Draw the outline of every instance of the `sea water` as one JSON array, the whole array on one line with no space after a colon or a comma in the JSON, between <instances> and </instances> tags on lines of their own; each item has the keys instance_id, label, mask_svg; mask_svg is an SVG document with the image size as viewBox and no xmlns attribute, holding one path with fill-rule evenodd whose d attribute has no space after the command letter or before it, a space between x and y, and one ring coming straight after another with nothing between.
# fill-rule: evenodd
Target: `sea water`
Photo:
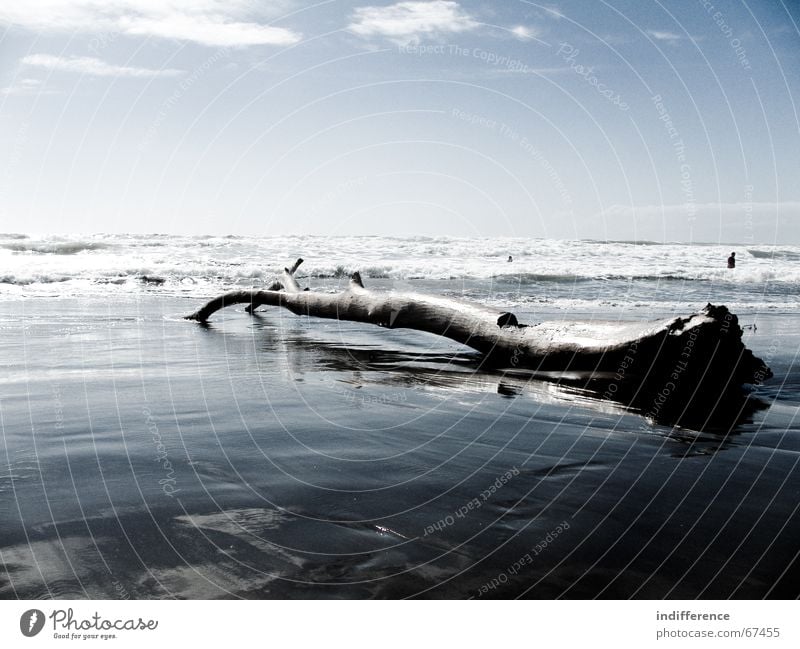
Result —
<instances>
[{"instance_id":1,"label":"sea water","mask_svg":"<svg viewBox=\"0 0 800 649\"><path fill-rule=\"evenodd\" d=\"M318 237L239 238L124 235L67 236L3 235L0 246L0 597L202 597L797 597L800 434L796 420L800 399L797 247L446 238ZM314 290L339 291L355 269L374 290L416 290L465 298L514 310L523 322L557 319L643 320L696 311L708 302L725 304L741 317L745 343L771 366L776 376L753 392L762 406L731 430L711 432L658 425L614 403L543 377L483 368L477 354L455 343L417 332L311 318L266 309L251 317L239 306L217 313L206 328L182 319L209 298L228 289L267 286L281 269L303 256L298 281ZM737 251L737 269L724 266L730 251Z\"/></svg>"},{"instance_id":2,"label":"sea water","mask_svg":"<svg viewBox=\"0 0 800 649\"><path fill-rule=\"evenodd\" d=\"M162 295L203 297L231 287L260 287L271 281L277 272L300 256L306 259L298 274L321 286L324 279L345 277L357 269L365 279L387 279L401 287L416 280L447 280L453 290L473 290L520 305L544 304L568 311L602 308L651 309L654 303L665 309L685 308L707 298L721 299L733 307L764 311L796 310L800 288L800 246L660 243L645 241L609 242L498 238L494 239L282 236L265 238L152 235L45 236L0 234L0 295L106 296L139 293L144 285ZM731 272L725 265L731 250L738 254L738 267Z\"/></svg>"}]
</instances>

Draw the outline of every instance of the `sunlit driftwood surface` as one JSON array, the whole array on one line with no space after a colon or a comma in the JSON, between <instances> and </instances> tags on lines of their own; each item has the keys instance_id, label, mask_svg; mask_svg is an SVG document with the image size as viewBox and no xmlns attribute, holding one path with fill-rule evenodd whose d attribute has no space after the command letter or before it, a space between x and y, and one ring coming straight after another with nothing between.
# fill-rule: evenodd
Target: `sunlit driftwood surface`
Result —
<instances>
[{"instance_id":1,"label":"sunlit driftwood surface","mask_svg":"<svg viewBox=\"0 0 800 649\"><path fill-rule=\"evenodd\" d=\"M302 262L301 258L266 290L231 291L212 300L186 318L204 323L219 309L237 304L246 304L248 313L261 306L280 306L298 315L367 323L391 329L411 329L446 337L479 351L491 366L538 371L581 371L594 379L595 388L604 398L634 403L648 418L675 421L698 408L727 408L728 397L739 394L745 384L759 384L772 376L770 369L743 344L738 318L723 306L708 305L696 314L650 322L560 321L522 325L513 313L461 300L416 293L371 291L365 287L358 272L352 275L347 289L335 294L301 289L294 274Z\"/></svg>"}]
</instances>

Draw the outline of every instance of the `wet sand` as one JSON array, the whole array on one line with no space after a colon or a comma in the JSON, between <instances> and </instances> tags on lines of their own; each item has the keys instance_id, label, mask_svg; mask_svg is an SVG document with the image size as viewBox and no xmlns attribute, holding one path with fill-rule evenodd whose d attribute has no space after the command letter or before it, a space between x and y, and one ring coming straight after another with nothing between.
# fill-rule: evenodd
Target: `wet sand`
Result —
<instances>
[{"instance_id":1,"label":"wet sand","mask_svg":"<svg viewBox=\"0 0 800 649\"><path fill-rule=\"evenodd\" d=\"M759 392L771 405L726 435L651 425L636 414L550 381L480 369L478 356L460 346L422 334L268 313L252 318L235 308L219 315L207 329L179 318L199 306L196 300L143 296L113 299L10 299L0 303L2 366L0 474L0 598L60 598L398 598L561 598L726 598L797 597L800 593L798 490L800 439L794 418L800 401L800 377L793 367L798 338L792 316L765 317L748 345L763 357L777 334L783 343L769 360L777 377Z\"/></svg>"}]
</instances>

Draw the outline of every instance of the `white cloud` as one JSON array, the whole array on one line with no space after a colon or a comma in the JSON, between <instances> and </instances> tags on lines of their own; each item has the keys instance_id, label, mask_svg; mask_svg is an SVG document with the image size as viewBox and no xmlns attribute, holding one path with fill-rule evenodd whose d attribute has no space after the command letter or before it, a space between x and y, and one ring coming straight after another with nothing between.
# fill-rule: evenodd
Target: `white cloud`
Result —
<instances>
[{"instance_id":1,"label":"white cloud","mask_svg":"<svg viewBox=\"0 0 800 649\"><path fill-rule=\"evenodd\" d=\"M298 41L298 36L289 30L252 23L232 22L216 22L212 19L181 16L172 16L161 20L137 18L123 21L126 33L133 35L153 36L197 42L205 45L223 47L232 47L257 44L290 45Z\"/></svg>"},{"instance_id":2,"label":"white cloud","mask_svg":"<svg viewBox=\"0 0 800 649\"><path fill-rule=\"evenodd\" d=\"M25 56L21 61L22 64L54 70L73 72L94 76L143 78L166 77L173 77L183 74L183 71L174 69L155 69L136 67L111 65L99 59L91 57L72 57L68 58L42 54Z\"/></svg>"},{"instance_id":3,"label":"white cloud","mask_svg":"<svg viewBox=\"0 0 800 649\"><path fill-rule=\"evenodd\" d=\"M115 33L176 39L211 46L285 45L298 42L301 36L295 31L258 22L258 18L264 18L267 8L248 0L1 0L0 5L0 23L16 25L40 32L83 32L97 34ZM271 4L273 12L285 8L285 1Z\"/></svg>"},{"instance_id":4,"label":"white cloud","mask_svg":"<svg viewBox=\"0 0 800 649\"><path fill-rule=\"evenodd\" d=\"M384 36L396 42L406 43L419 40L423 36L430 36L440 34L465 32L476 28L480 25L468 14L463 11L458 3L450 0L432 0L428 1L405 1L387 6L368 6L356 8L352 16L349 30L361 36Z\"/></svg>"},{"instance_id":5,"label":"white cloud","mask_svg":"<svg viewBox=\"0 0 800 649\"><path fill-rule=\"evenodd\" d=\"M26 94L30 92L38 92L39 88L43 83L37 79L21 79L12 86L0 90L5 95L17 95Z\"/></svg>"},{"instance_id":6,"label":"white cloud","mask_svg":"<svg viewBox=\"0 0 800 649\"><path fill-rule=\"evenodd\" d=\"M647 30L647 33L657 40L664 41L677 41L683 38L679 35L671 32L665 31L651 30Z\"/></svg>"},{"instance_id":7,"label":"white cloud","mask_svg":"<svg viewBox=\"0 0 800 649\"><path fill-rule=\"evenodd\" d=\"M27 78L16 81L12 86L0 88L0 94L5 95L28 95L49 94L49 91L45 91L41 89L41 81L37 79Z\"/></svg>"},{"instance_id":8,"label":"white cloud","mask_svg":"<svg viewBox=\"0 0 800 649\"><path fill-rule=\"evenodd\" d=\"M510 29L511 33L519 39L522 40L526 40L534 38L536 34L534 30L529 27L523 25L519 25Z\"/></svg>"}]
</instances>

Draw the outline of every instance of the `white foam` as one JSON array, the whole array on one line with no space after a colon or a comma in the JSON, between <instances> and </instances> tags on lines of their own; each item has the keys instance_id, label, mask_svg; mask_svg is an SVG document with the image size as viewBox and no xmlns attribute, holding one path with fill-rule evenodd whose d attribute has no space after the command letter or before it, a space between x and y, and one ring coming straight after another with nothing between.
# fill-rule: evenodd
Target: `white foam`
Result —
<instances>
[{"instance_id":1,"label":"white foam","mask_svg":"<svg viewBox=\"0 0 800 649\"><path fill-rule=\"evenodd\" d=\"M614 305L621 286L642 287L640 299L627 298L621 302L629 304L650 303L653 293L677 295L676 303L693 302L707 292L728 291L743 303L749 300L772 307L781 303L794 310L794 297L800 289L800 246L753 246L737 249L737 269L725 268L731 246L512 239L427 238L282 236L274 237L193 237L162 235L117 235L22 237L18 235L0 235L0 294L52 295L55 284L60 292L74 295L145 291L205 296L228 287L263 286L299 255L307 259L298 273L314 285L331 283L357 269L366 277L399 283L417 280L476 281L492 289L548 301L549 305L579 300ZM141 276L164 278L164 284L141 282Z\"/></svg>"}]
</instances>

